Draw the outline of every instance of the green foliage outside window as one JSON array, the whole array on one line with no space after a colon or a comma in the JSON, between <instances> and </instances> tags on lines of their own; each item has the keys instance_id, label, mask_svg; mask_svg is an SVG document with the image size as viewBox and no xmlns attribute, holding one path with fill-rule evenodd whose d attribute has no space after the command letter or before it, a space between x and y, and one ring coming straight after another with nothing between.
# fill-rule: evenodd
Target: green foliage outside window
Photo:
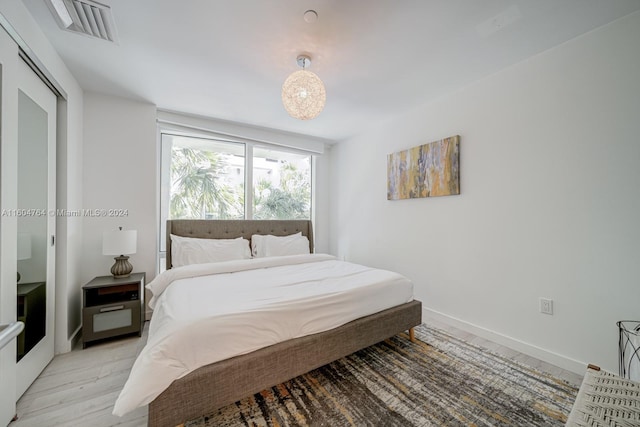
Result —
<instances>
[{"instance_id":1,"label":"green foliage outside window","mask_svg":"<svg viewBox=\"0 0 640 427\"><path fill-rule=\"evenodd\" d=\"M295 164L287 162L283 162L280 173L280 182L278 187L274 186L271 181L264 179L259 180L254 190L254 219L310 219L310 213L311 187L309 174L300 172Z\"/></svg>"},{"instance_id":2,"label":"green foliage outside window","mask_svg":"<svg viewBox=\"0 0 640 427\"><path fill-rule=\"evenodd\" d=\"M244 197L238 197L238 194L243 194L242 188L234 188L225 181L227 163L220 154L211 151L174 147L172 151L171 168L171 179L170 218L193 219L220 219L243 218L242 204Z\"/></svg>"},{"instance_id":3,"label":"green foliage outside window","mask_svg":"<svg viewBox=\"0 0 640 427\"><path fill-rule=\"evenodd\" d=\"M244 219L244 186L242 182L234 182L229 177L230 166L224 154L211 151L180 147L173 147L171 161L170 218L193 219ZM275 183L265 178L258 179L254 188L253 219L310 219L311 183L309 170L301 171L295 164L282 159L279 163L279 182Z\"/></svg>"}]
</instances>

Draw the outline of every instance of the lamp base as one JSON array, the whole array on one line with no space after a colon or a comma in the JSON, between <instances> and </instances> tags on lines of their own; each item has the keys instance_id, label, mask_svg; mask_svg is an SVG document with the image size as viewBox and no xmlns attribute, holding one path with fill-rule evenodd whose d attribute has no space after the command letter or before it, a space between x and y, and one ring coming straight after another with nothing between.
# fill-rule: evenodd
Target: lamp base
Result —
<instances>
[{"instance_id":1,"label":"lamp base","mask_svg":"<svg viewBox=\"0 0 640 427\"><path fill-rule=\"evenodd\" d=\"M114 258L116 261L112 268L111 267L111 272L114 278L124 278L129 277L133 269L132 264L128 261L129 257L122 255Z\"/></svg>"}]
</instances>

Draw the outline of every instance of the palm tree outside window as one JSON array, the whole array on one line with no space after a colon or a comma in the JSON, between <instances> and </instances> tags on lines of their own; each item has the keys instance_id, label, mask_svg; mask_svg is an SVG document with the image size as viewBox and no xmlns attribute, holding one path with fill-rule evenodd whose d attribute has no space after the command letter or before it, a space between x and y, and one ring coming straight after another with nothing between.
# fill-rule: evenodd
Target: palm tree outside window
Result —
<instances>
[{"instance_id":1,"label":"palm tree outside window","mask_svg":"<svg viewBox=\"0 0 640 427\"><path fill-rule=\"evenodd\" d=\"M161 181L160 190L161 218L159 230L160 242L165 242L166 219L310 219L312 202L311 179L311 155L268 146L251 145L206 138L173 134L162 132L161 137ZM248 196L251 200L248 206L244 202ZM250 173L246 173L248 165L252 165ZM160 257L164 257L162 243Z\"/></svg>"}]
</instances>

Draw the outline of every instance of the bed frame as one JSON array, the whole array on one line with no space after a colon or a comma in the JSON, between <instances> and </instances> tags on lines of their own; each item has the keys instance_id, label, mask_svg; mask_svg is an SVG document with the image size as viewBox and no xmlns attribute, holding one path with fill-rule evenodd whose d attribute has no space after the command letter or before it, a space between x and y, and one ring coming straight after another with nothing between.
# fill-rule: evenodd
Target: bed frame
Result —
<instances>
[{"instance_id":1,"label":"bed frame","mask_svg":"<svg viewBox=\"0 0 640 427\"><path fill-rule=\"evenodd\" d=\"M149 405L148 426L171 427L213 412L224 406L305 373L409 329L410 339L414 339L413 328L421 323L421 302L416 300L358 319L331 330L283 342L249 353L204 366L175 381ZM167 224L167 269L171 268L171 251L170 234L188 237L209 238L233 238L241 236L249 239L254 234L286 235L300 232L309 238L311 252L313 252L313 236L311 220L169 220Z\"/></svg>"}]
</instances>

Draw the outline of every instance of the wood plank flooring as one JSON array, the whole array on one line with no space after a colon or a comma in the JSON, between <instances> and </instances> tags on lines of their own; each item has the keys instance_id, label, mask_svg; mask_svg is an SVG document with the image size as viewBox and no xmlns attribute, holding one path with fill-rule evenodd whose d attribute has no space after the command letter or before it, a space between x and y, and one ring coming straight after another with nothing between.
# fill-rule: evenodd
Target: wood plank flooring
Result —
<instances>
[{"instance_id":1,"label":"wood plank flooring","mask_svg":"<svg viewBox=\"0 0 640 427\"><path fill-rule=\"evenodd\" d=\"M9 427L48 427L85 426L100 427L121 426L130 427L145 426L147 422L147 407L140 408L122 418L111 415L114 403L127 378L134 361L146 342L148 326L146 321L142 338L136 336L91 346L84 350L78 348L69 353L56 356L34 383L17 403L18 420L11 423ZM546 372L579 386L582 380L581 376L444 324L433 325L474 344L513 358L525 364Z\"/></svg>"},{"instance_id":2,"label":"wood plank flooring","mask_svg":"<svg viewBox=\"0 0 640 427\"><path fill-rule=\"evenodd\" d=\"M57 355L17 403L18 420L8 424L12 427L55 426L90 426L94 427L123 426L145 426L147 422L147 407L140 408L121 418L111 414L114 403L128 376L135 359L145 344L148 331L148 322L146 322L142 338L135 336L89 346L84 350L77 348L67 354Z\"/></svg>"}]
</instances>

